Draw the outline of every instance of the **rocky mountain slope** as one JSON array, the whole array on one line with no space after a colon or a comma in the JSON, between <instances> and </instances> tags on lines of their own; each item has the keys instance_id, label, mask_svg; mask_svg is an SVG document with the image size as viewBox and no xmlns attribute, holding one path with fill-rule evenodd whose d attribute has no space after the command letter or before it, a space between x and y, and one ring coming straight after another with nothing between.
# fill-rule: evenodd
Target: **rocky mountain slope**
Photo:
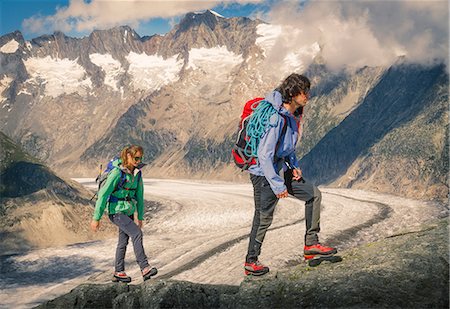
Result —
<instances>
[{"instance_id":1,"label":"rocky mountain slope","mask_svg":"<svg viewBox=\"0 0 450 309\"><path fill-rule=\"evenodd\" d=\"M61 179L35 158L25 152L4 134L0 132L0 224L0 251L2 255L32 248L39 248L90 240L95 237L89 230L89 224L93 209L90 199L92 193L73 181ZM110 235L114 229L110 224L106 223L104 228L98 237L103 238Z\"/></svg>"},{"instance_id":2,"label":"rocky mountain slope","mask_svg":"<svg viewBox=\"0 0 450 309\"><path fill-rule=\"evenodd\" d=\"M152 279L139 285L114 284L85 284L76 288L69 293L39 306L38 308L91 308L95 307L110 308L233 308L390 308L448 308L449 302L448 222L446 218L423 226L415 230L408 230L384 239L355 248L342 251L343 261L335 264L323 263L319 267L312 268L301 262L295 261L284 271L269 274L261 278L247 278L239 286L206 285L180 281Z\"/></svg>"},{"instance_id":3,"label":"rocky mountain slope","mask_svg":"<svg viewBox=\"0 0 450 309\"><path fill-rule=\"evenodd\" d=\"M143 144L148 165L145 173L154 177L209 178L231 180L247 179L230 162L230 151L243 102L272 90L282 79L294 70L306 74L313 82L312 98L306 110L303 140L298 149L299 157L303 157L306 176L318 182L346 187L361 187L423 198L446 198L448 190L445 177L448 172L447 111L443 106L448 103L448 74L442 65L424 66L409 63L404 59L390 67L365 67L337 72L328 70L323 63L319 45L306 46L312 65L304 67L299 52L294 50L283 60L284 65L273 65L272 56L277 53L277 41L282 31L280 27L245 18L223 18L210 11L202 13L189 13L165 36L140 37L134 30L126 26L93 32L87 37L75 39L58 32L25 42L19 31L0 37L0 87L1 129L32 154L66 177L95 176L98 165L106 162L128 143ZM412 131L421 132L410 136Z\"/></svg>"},{"instance_id":4,"label":"rocky mountain slope","mask_svg":"<svg viewBox=\"0 0 450 309\"><path fill-rule=\"evenodd\" d=\"M330 184L344 187L365 188L385 192L397 192L411 197L424 198L445 197L449 193L446 185L448 172L448 76L443 65L428 67L416 65L406 65L401 63L384 72L377 83L346 118L339 122L303 157L301 164L306 175L310 175L317 183ZM319 109L323 108L319 102L312 108ZM324 117L313 116L317 121L321 121Z\"/></svg>"}]
</instances>

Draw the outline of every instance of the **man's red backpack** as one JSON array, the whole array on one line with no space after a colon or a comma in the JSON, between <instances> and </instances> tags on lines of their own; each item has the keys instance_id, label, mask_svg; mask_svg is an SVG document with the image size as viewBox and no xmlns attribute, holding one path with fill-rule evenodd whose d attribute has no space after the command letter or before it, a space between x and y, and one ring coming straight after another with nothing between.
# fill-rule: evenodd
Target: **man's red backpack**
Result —
<instances>
[{"instance_id":1,"label":"man's red backpack","mask_svg":"<svg viewBox=\"0 0 450 309\"><path fill-rule=\"evenodd\" d=\"M257 164L257 157L254 148L257 148L260 139L254 140L253 141L247 132L248 125L253 114L255 110L261 102L266 102L263 98L255 98L245 103L244 108L240 118L239 129L237 134L237 138L232 150L232 156L235 164L242 170L247 170L251 166ZM287 124L285 119L283 128L282 135L284 135L286 131ZM275 148L278 149L280 138ZM252 143L257 145L251 147ZM269 105L271 104L267 102Z\"/></svg>"}]
</instances>

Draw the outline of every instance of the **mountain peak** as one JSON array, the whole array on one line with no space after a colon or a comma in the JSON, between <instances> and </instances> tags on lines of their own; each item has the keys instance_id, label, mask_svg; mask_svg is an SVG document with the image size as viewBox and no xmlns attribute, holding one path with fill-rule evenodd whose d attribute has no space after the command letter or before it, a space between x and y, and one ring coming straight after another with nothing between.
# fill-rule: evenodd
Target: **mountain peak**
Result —
<instances>
[{"instance_id":1,"label":"mountain peak","mask_svg":"<svg viewBox=\"0 0 450 309\"><path fill-rule=\"evenodd\" d=\"M207 26L213 31L218 22L225 18L221 15L214 11L210 10L207 10L202 12L191 12L186 14L184 18L180 22L178 31L185 31L191 28L201 26L199 25L204 24Z\"/></svg>"}]
</instances>

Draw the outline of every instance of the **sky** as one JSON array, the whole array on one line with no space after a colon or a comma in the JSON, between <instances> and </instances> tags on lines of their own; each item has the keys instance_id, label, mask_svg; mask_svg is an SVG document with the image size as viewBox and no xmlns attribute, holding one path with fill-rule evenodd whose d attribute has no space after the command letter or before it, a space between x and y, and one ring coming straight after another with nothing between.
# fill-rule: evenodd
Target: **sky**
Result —
<instances>
[{"instance_id":1,"label":"sky","mask_svg":"<svg viewBox=\"0 0 450 309\"><path fill-rule=\"evenodd\" d=\"M145 0L136 1L132 0L89 0L0 0L0 34L3 35L17 30L21 31L24 37L29 40L44 34L52 34L55 30L59 30L72 37L80 37L87 36L95 29L106 29L122 25L131 25L140 36L166 33L188 12L211 9L226 17L233 17L244 16L254 18L269 11L272 1L261 1L257 0L243 1L219 1Z\"/></svg>"},{"instance_id":2,"label":"sky","mask_svg":"<svg viewBox=\"0 0 450 309\"><path fill-rule=\"evenodd\" d=\"M449 2L445 0L285 0L229 0L225 1L163 0L0 0L0 36L19 29L27 40L59 30L72 37L88 36L94 29L107 29L122 25L129 25L141 36L167 33L187 12L195 12L211 9L226 17L246 16L253 19L258 18L270 24L280 26L280 35L276 38L277 49L273 55L267 55L275 63L287 56L281 51L292 52L301 47L319 44L326 62L331 68L339 68L343 66L386 65L393 62L400 56L406 56L409 60L419 63L431 63L442 60L448 65L449 43Z\"/></svg>"}]
</instances>

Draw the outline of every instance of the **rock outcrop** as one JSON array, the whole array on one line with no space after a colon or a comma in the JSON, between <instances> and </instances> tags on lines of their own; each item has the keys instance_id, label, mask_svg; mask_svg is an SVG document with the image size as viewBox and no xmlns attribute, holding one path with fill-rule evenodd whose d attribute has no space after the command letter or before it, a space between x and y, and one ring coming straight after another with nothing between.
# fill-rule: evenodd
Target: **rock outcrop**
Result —
<instances>
[{"instance_id":1,"label":"rock outcrop","mask_svg":"<svg viewBox=\"0 0 450 309\"><path fill-rule=\"evenodd\" d=\"M229 308L421 308L447 308L449 304L449 295L448 218L427 224L416 230L412 230L352 249L338 252L343 259L340 263L328 264L324 263L317 267L310 267L300 261L290 261L284 270L278 272L274 271L262 278L246 278L239 287L235 286L204 285L178 281L152 279L139 285L113 284L98 285L92 284L81 285L68 294L42 304L38 308Z\"/></svg>"},{"instance_id":2,"label":"rock outcrop","mask_svg":"<svg viewBox=\"0 0 450 309\"><path fill-rule=\"evenodd\" d=\"M85 189L80 185L71 180L60 178L38 160L25 152L4 134L0 132L0 240L0 254L11 254L20 251L33 248L41 248L97 239L89 229L89 225L92 215L94 202L90 201L93 193ZM112 225L106 222L98 237L103 238L110 236L115 229Z\"/></svg>"}]
</instances>

